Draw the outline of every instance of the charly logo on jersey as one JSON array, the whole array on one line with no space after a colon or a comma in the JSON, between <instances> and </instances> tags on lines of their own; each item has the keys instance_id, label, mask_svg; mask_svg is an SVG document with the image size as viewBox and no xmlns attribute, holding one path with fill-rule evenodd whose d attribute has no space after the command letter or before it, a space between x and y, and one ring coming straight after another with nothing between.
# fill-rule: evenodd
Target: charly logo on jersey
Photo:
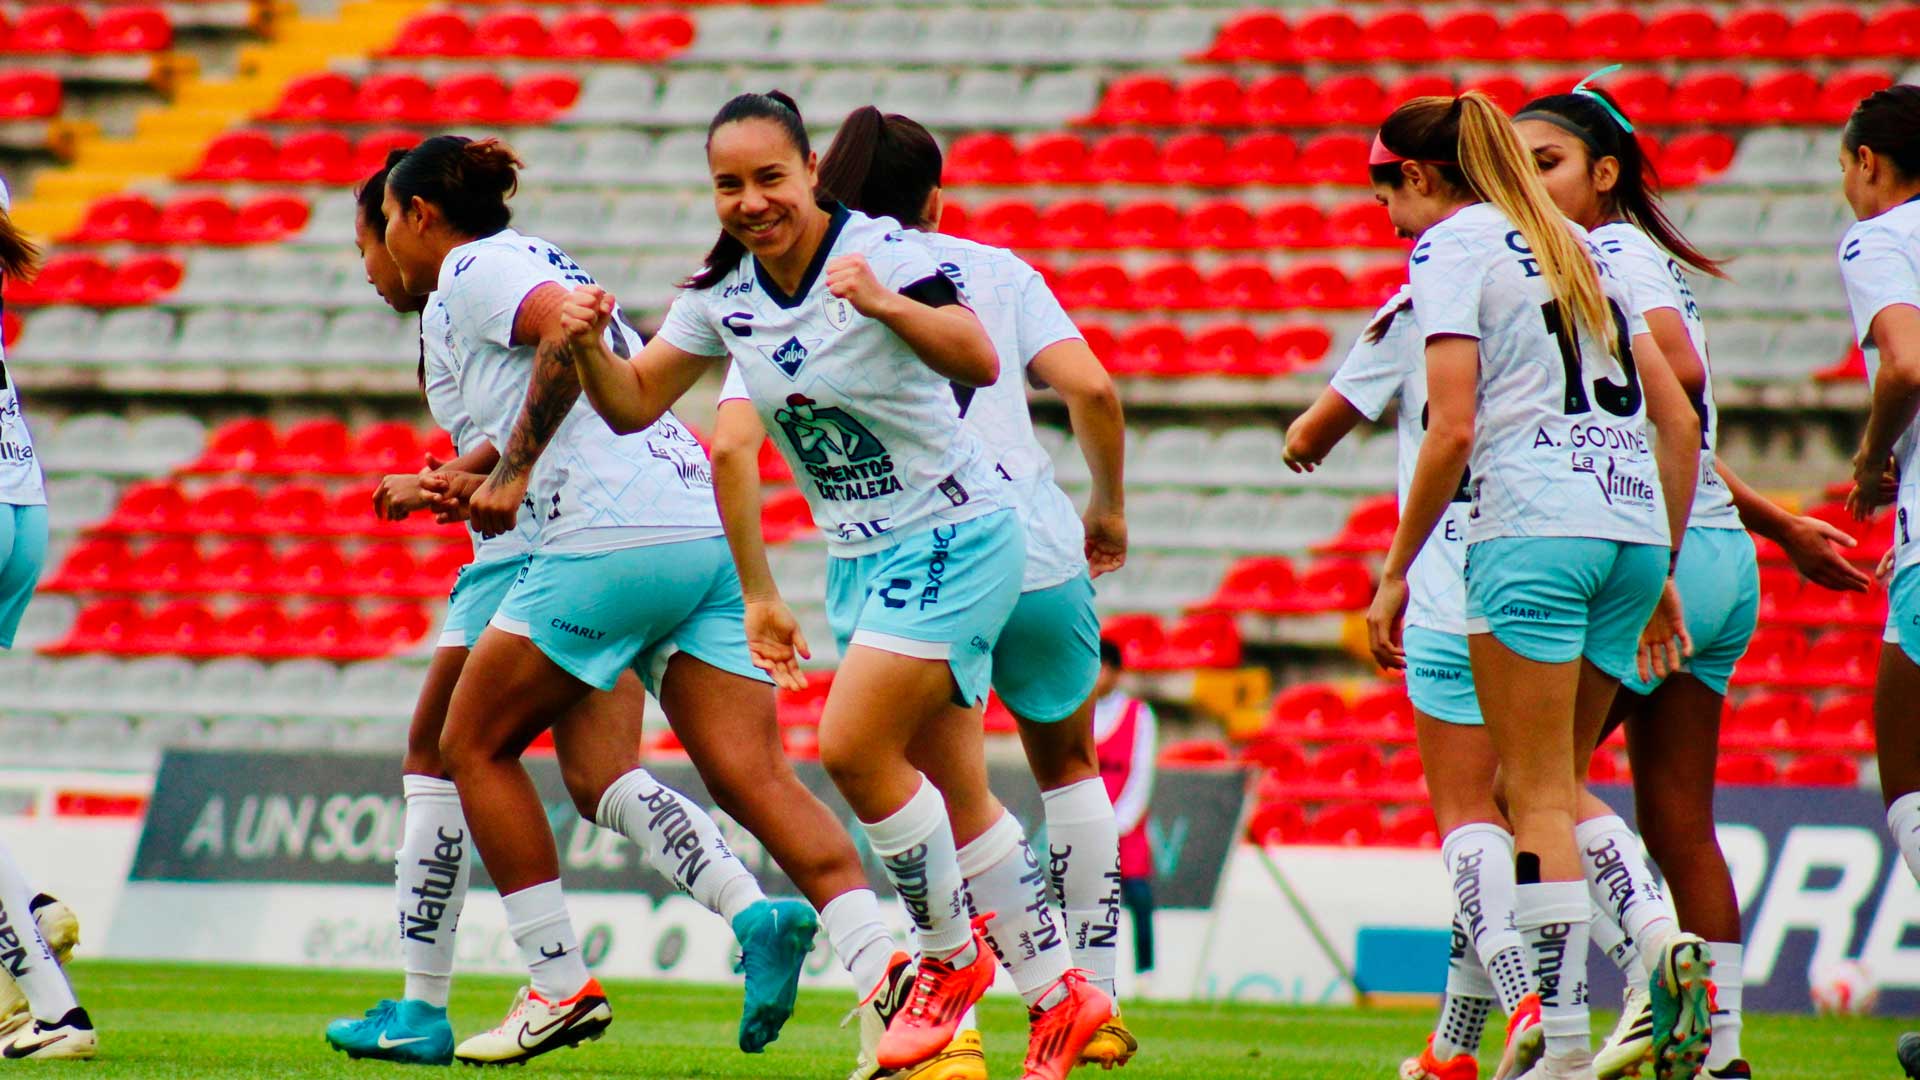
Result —
<instances>
[{"instance_id":1,"label":"charly logo on jersey","mask_svg":"<svg viewBox=\"0 0 1920 1080\"><path fill-rule=\"evenodd\" d=\"M804 343L796 337L790 337L778 346L758 346L761 352L789 379L795 378L812 351L822 343L815 338Z\"/></svg>"},{"instance_id":2,"label":"charly logo on jersey","mask_svg":"<svg viewBox=\"0 0 1920 1080\"><path fill-rule=\"evenodd\" d=\"M829 295L823 306L827 322L836 330L846 330L853 322L855 311L850 302L843 298Z\"/></svg>"},{"instance_id":3,"label":"charly logo on jersey","mask_svg":"<svg viewBox=\"0 0 1920 1080\"><path fill-rule=\"evenodd\" d=\"M786 407L778 409L773 416L822 498L837 501L870 499L902 491L887 449L863 423L838 406L823 405L799 393L786 398Z\"/></svg>"}]
</instances>

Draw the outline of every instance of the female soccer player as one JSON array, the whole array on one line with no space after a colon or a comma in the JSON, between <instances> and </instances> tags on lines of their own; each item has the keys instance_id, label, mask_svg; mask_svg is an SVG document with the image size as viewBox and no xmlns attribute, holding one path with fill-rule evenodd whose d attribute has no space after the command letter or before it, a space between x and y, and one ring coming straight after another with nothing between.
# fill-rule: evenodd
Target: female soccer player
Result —
<instances>
[{"instance_id":1,"label":"female soccer player","mask_svg":"<svg viewBox=\"0 0 1920 1080\"><path fill-rule=\"evenodd\" d=\"M848 116L820 163L820 191L851 209L913 229L986 327L1003 364L993 385L958 390L961 415L1011 479L1028 540L1021 596L992 653L992 687L1015 717L1045 809L1048 843L1046 878L1066 919L1065 938L1074 966L1091 972L1093 984L1115 999L1119 842L1114 810L1101 778L1093 731L1094 691L1099 674L1099 624L1091 579L1122 566L1126 550L1123 473L1125 420L1111 379L1037 271L1011 252L938 233L943 206L941 149L930 133L913 119L865 105ZM1000 913L986 924L986 938L1006 960L1017 987L1031 989L1035 956L1017 947L1034 885L1017 821L995 799L974 807L950 798L947 803L963 872L976 909ZM1025 390L1029 383L1053 388L1064 400L1093 483L1088 509L1081 515L1054 481L1052 462L1035 438ZM1138 1044L1117 1015L1088 1046L1084 1059L1110 1067L1130 1059ZM941 763L980 760L977 749L924 744L915 748L913 762L943 787L969 791L966 784L942 784ZM957 716L939 732L977 732L977 725ZM1058 947L1058 934L1040 933L1035 953Z\"/></svg>"},{"instance_id":2,"label":"female soccer player","mask_svg":"<svg viewBox=\"0 0 1920 1080\"><path fill-rule=\"evenodd\" d=\"M454 1056L475 1063L508 1063L597 1036L611 1019L604 996L586 970L562 900L554 845L539 798L518 758L530 740L596 689L609 690L630 667L654 690L715 800L761 841L803 892L824 907L851 911L861 945L890 953L877 906L850 840L830 812L801 785L781 751L770 683L752 664L741 629L739 589L718 530L707 463L698 444L670 414L629 438L616 437L580 398L558 309L570 286L593 283L590 276L554 245L507 229L519 160L498 143L442 135L420 145L392 168L385 188L386 241L408 292L435 292L425 333L446 338L474 424L500 451L499 465L468 499L471 521L484 536L507 532L523 513L539 517L537 546L472 650L453 693L440 743L441 762L456 784L468 826L507 907L510 926L533 980L500 1027L466 1041ZM741 943L748 986L739 1042L748 1053L765 1049L792 1011L798 974L818 919L802 901L769 902L703 811L636 766L632 741L621 754L579 745L560 727L554 731L563 771L580 770L592 800L576 798L583 810L664 861L676 885L728 919ZM617 317L604 326L609 345L630 350L638 337Z\"/></svg>"},{"instance_id":3,"label":"female soccer player","mask_svg":"<svg viewBox=\"0 0 1920 1080\"><path fill-rule=\"evenodd\" d=\"M1759 600L1757 563L1748 528L1778 542L1809 578L1828 587L1863 591L1871 580L1836 548L1855 541L1828 523L1789 513L1748 488L1714 453L1718 432L1705 328L1682 268L1724 277L1719 264L1693 247L1663 212L1655 175L1617 102L1584 84L1573 92L1535 99L1516 116L1516 128L1531 148L1550 196L1571 219L1586 228L1613 272L1627 282L1657 344L1689 396L1702 428L1699 478L1681 558L1674 574L1691 648L1680 669L1663 678L1653 670L1628 675L1614 703L1609 726L1625 723L1634 773L1637 822L1653 860L1663 868L1680 926L1709 940L1717 1002L1707 1072L1712 1077L1745 1077L1749 1070L1739 1051L1742 945L1737 897L1714 831L1712 803L1720 717L1730 676L1755 630ZM1603 1080L1636 1068L1655 1040L1648 996L1630 991L1620 1030L1596 1061ZM1596 876L1625 849L1629 867L1639 870L1630 833L1611 812L1581 821L1579 839L1597 904L1606 902L1609 886ZM1614 913L1641 947L1651 943L1631 917L1634 889L1614 891Z\"/></svg>"},{"instance_id":4,"label":"female soccer player","mask_svg":"<svg viewBox=\"0 0 1920 1080\"><path fill-rule=\"evenodd\" d=\"M1507 820L1493 799L1497 757L1482 717L1468 654L1463 575L1468 522L1469 484L1463 481L1447 504L1437 527L1408 569L1409 601L1403 634L1407 687L1415 712L1417 740L1454 902L1454 946L1439 1023L1421 1054L1402 1064L1402 1080L1445 1080L1478 1075L1475 1060L1485 1022L1495 1001L1510 1020L1506 1057L1510 1062L1537 1058L1542 1044L1534 979L1515 923L1514 841ZM1377 312L1316 402L1288 428L1286 461L1296 472L1312 472L1362 419L1376 420L1397 402L1399 498L1405 505L1428 421L1426 348L1412 309L1411 288L1403 288Z\"/></svg>"},{"instance_id":5,"label":"female soccer player","mask_svg":"<svg viewBox=\"0 0 1920 1080\"><path fill-rule=\"evenodd\" d=\"M817 165L796 106L783 95L744 94L724 104L709 128L708 156L722 236L651 342L630 361L613 354L597 337L614 305L599 289L578 289L568 307L583 385L602 416L620 431L652 423L712 365L726 358L792 465L829 542L829 614L843 653L820 726L821 761L858 817L909 912L924 951L911 991L880 1041L876 1061L883 1068L909 1068L948 1047L963 1015L993 979L994 959L967 920L963 880L942 794L908 759L909 748L930 725L953 726L947 703L977 705L987 693L994 645L1018 598L1026 547L1012 492L960 417L953 387L990 386L1000 375L992 340L918 240L864 214L815 201ZM746 591L748 635L758 662L786 687L805 684L798 665L809 651L769 572L760 535L726 489L723 513ZM1029 1076L1062 1077L1111 1013L1111 1001L1059 955L1055 977L1026 995L1035 1017ZM946 796L982 806L991 797L978 765ZM1041 897L1035 924L1052 924L1051 904Z\"/></svg>"},{"instance_id":6,"label":"female soccer player","mask_svg":"<svg viewBox=\"0 0 1920 1080\"><path fill-rule=\"evenodd\" d=\"M1620 679L1632 671L1640 635L1658 602L1690 507L1698 462L1699 423L1644 327L1621 310L1630 294L1590 253L1584 231L1566 222L1547 196L1530 156L1506 117L1482 93L1420 98L1399 107L1380 130L1370 157L1372 180L1397 229L1420 238L1410 259L1412 314L1426 343L1430 422L1368 622L1373 652L1383 665L1406 666L1401 627L1408 600L1407 570L1455 496L1472 455L1466 572L1469 645L1476 691L1500 764L1515 831L1516 927L1535 960L1545 1051L1531 1078L1585 1076L1592 1070L1583 986L1590 908L1574 834L1586 748L1592 748ZM1675 1000L1675 1052L1687 1077L1686 1056L1702 1049L1707 1027L1707 950L1697 936L1673 934L1660 960L1661 985Z\"/></svg>"},{"instance_id":7,"label":"female soccer player","mask_svg":"<svg viewBox=\"0 0 1920 1080\"><path fill-rule=\"evenodd\" d=\"M329 1044L351 1056L415 1063L449 1064L455 1044L446 1011L455 954L455 935L468 890L471 865L467 828L454 784L447 778L438 752L449 700L469 652L509 589L537 539L537 519L530 515L510 532L488 538L470 529L475 560L463 569L449 598L446 621L427 671L409 731L402 778L406 804L402 842L396 853L396 903L405 978L403 998L381 1000L361 1018L334 1021L327 1030ZM451 436L460 457L419 474L386 476L375 490L375 512L395 521L428 508L433 475L483 476L498 462L498 453L475 426L459 386L459 372L443 334L422 334L419 376L431 415ZM576 756L621 761L635 756L645 695L636 675L626 671L611 693L593 693L560 722L563 740L579 750ZM408 153L400 149L356 191L355 238L369 283L389 306L402 313L424 311L438 303L437 296L409 294L383 241L387 223L382 207L388 170ZM589 821L598 797L591 774L572 768L563 774ZM653 864L670 878L678 857Z\"/></svg>"},{"instance_id":8,"label":"female soccer player","mask_svg":"<svg viewBox=\"0 0 1920 1080\"><path fill-rule=\"evenodd\" d=\"M0 844L0 935L16 941L18 957L9 956L8 974L25 1001L32 1021L3 1036L5 1058L60 1059L92 1058L97 1052L97 1034L85 1009L79 1006L60 962L77 941L77 924L66 906L34 890L9 850ZM48 522L44 479L17 392L0 350L0 648L9 649L44 566L47 550ZM0 281L30 278L38 267L39 251L15 226L10 216L10 192L0 180Z\"/></svg>"},{"instance_id":9,"label":"female soccer player","mask_svg":"<svg viewBox=\"0 0 1920 1080\"><path fill-rule=\"evenodd\" d=\"M1875 691L1875 732L1880 784L1887 807L1888 827L1910 871L1920 878L1920 720L1913 703L1920 698L1920 545L1912 538L1914 515L1920 512L1919 434L1915 417L1920 408L1920 86L1901 84L1875 92L1856 105L1843 132L1840 157L1843 193L1859 221L1848 230L1838 252L1856 335L1874 377L1868 424L1854 462L1854 487L1847 502L1861 519L1888 500L1883 485L1891 471L1898 477L1890 609ZM1901 1040L1898 1057L1909 1076L1920 1077L1920 1040L1909 1034Z\"/></svg>"}]
</instances>

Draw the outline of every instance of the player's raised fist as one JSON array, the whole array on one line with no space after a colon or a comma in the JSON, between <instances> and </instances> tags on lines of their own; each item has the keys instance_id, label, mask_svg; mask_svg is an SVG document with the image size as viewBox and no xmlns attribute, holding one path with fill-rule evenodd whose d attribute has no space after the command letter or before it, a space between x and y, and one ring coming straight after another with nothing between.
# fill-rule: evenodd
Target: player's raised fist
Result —
<instances>
[{"instance_id":1,"label":"player's raised fist","mask_svg":"<svg viewBox=\"0 0 1920 1080\"><path fill-rule=\"evenodd\" d=\"M826 266L826 282L831 294L850 303L861 315L878 318L884 308L897 294L885 287L874 274L866 258L859 254L847 254L831 260Z\"/></svg>"},{"instance_id":2,"label":"player's raised fist","mask_svg":"<svg viewBox=\"0 0 1920 1080\"><path fill-rule=\"evenodd\" d=\"M615 298L605 290L595 285L576 286L562 304L560 315L562 329L574 340L582 343L598 339L604 331L614 311Z\"/></svg>"}]
</instances>

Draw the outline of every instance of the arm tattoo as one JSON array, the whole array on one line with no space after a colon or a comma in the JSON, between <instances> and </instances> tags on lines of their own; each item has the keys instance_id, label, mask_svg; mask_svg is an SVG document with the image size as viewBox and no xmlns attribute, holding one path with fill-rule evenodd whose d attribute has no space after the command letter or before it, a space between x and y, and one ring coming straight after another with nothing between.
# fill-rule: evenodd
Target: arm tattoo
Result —
<instances>
[{"instance_id":1,"label":"arm tattoo","mask_svg":"<svg viewBox=\"0 0 1920 1080\"><path fill-rule=\"evenodd\" d=\"M562 337L543 339L536 350L526 402L492 476L497 483L515 482L528 474L560 425L579 398L581 387L575 367L575 351L570 339Z\"/></svg>"}]
</instances>

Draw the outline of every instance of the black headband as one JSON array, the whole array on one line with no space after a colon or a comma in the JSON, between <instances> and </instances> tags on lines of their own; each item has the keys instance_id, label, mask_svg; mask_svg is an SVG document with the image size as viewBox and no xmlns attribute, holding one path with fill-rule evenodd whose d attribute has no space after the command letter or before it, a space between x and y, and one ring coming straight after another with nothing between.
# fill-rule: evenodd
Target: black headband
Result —
<instances>
[{"instance_id":1,"label":"black headband","mask_svg":"<svg viewBox=\"0 0 1920 1080\"><path fill-rule=\"evenodd\" d=\"M1528 120L1535 120L1549 123L1580 139L1594 158L1618 155L1600 147L1594 134L1583 126L1561 113L1545 109L1530 109L1520 113L1512 119L1515 124Z\"/></svg>"}]
</instances>

